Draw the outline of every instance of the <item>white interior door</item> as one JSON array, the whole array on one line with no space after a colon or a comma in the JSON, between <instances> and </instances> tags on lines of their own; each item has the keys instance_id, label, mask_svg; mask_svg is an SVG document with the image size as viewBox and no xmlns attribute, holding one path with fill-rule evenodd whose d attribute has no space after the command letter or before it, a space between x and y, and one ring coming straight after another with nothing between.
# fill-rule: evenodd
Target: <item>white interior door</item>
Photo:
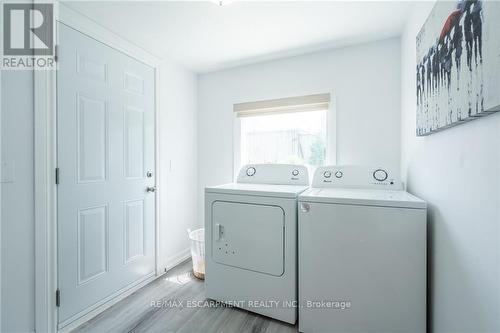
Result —
<instances>
[{"instance_id":1,"label":"white interior door","mask_svg":"<svg viewBox=\"0 0 500 333\"><path fill-rule=\"evenodd\" d=\"M58 109L57 122L58 133L57 140L59 176L58 195L58 281L61 297L59 312L60 327L65 325L135 284L141 282L154 274L155 264L155 194L146 190L155 185L154 162L154 69L63 24L59 24L59 68L57 76Z\"/></svg>"}]
</instances>

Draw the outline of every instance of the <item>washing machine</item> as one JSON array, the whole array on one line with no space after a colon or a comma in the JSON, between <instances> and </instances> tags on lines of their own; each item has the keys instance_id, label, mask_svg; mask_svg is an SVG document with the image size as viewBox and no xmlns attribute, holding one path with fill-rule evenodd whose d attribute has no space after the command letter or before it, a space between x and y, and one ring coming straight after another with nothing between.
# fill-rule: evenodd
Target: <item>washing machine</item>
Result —
<instances>
[{"instance_id":1,"label":"washing machine","mask_svg":"<svg viewBox=\"0 0 500 333\"><path fill-rule=\"evenodd\" d=\"M299 196L298 255L299 332L315 332L342 333L399 332L418 333L426 331L426 202L404 191L398 176L384 168L374 168L359 166L333 166L318 168L314 175L312 187Z\"/></svg>"},{"instance_id":2,"label":"washing machine","mask_svg":"<svg viewBox=\"0 0 500 333\"><path fill-rule=\"evenodd\" d=\"M246 165L240 170L236 183L205 188L205 216L206 268L205 285L207 298L219 301L289 323L295 323L297 316L297 196L309 187L308 169L304 166L277 164Z\"/></svg>"}]
</instances>

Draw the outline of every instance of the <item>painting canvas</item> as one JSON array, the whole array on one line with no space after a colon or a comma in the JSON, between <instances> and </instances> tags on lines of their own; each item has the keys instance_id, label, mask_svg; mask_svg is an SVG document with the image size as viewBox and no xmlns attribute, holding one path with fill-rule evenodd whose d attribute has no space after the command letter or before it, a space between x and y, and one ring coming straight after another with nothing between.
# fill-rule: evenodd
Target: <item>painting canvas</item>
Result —
<instances>
[{"instance_id":1,"label":"painting canvas","mask_svg":"<svg viewBox=\"0 0 500 333\"><path fill-rule=\"evenodd\" d=\"M438 1L418 35L416 40L417 58L416 74L417 114L417 136L423 136L500 110L500 2L479 0Z\"/></svg>"}]
</instances>

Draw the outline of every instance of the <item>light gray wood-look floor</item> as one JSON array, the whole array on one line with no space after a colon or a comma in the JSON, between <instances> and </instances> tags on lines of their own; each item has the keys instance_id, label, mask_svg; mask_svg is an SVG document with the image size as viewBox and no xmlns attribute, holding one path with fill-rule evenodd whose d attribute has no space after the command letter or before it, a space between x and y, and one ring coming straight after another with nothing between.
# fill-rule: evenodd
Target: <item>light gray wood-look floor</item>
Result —
<instances>
[{"instance_id":1,"label":"light gray wood-look floor","mask_svg":"<svg viewBox=\"0 0 500 333\"><path fill-rule=\"evenodd\" d=\"M73 332L83 333L92 332L124 332L203 333L279 333L298 332L296 326L291 325L239 309L221 306L213 307L187 307L187 301L201 301L205 299L204 283L193 276L191 272L191 261L187 261L174 268L164 275L121 301L91 320L76 328ZM179 306L178 301L182 301L184 306Z\"/></svg>"}]
</instances>

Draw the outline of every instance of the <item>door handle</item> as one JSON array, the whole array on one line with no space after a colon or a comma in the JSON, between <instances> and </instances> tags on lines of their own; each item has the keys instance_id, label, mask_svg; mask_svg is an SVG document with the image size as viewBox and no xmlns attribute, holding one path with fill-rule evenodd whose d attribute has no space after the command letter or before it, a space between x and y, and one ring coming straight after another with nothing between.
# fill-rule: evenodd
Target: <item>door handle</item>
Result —
<instances>
[{"instance_id":1,"label":"door handle","mask_svg":"<svg viewBox=\"0 0 500 333\"><path fill-rule=\"evenodd\" d=\"M151 186L153 187L148 187L146 188L146 192L150 193L154 193L156 190L156 186Z\"/></svg>"},{"instance_id":2,"label":"door handle","mask_svg":"<svg viewBox=\"0 0 500 333\"><path fill-rule=\"evenodd\" d=\"M215 229L216 239L218 242L222 238L224 233L223 226L221 224L217 223L215 225Z\"/></svg>"}]
</instances>

